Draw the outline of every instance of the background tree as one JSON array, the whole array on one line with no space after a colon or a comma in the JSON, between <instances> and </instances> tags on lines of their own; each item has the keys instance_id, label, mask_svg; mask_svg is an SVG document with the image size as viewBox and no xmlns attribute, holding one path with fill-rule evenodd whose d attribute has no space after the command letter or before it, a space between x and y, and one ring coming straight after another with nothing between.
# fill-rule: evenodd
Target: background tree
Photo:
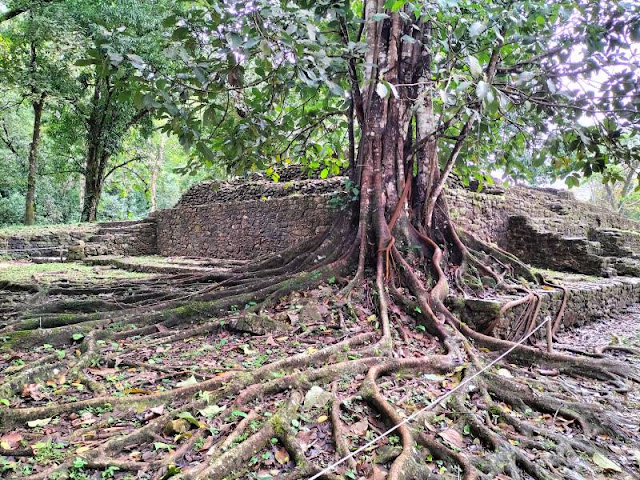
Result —
<instances>
[{"instance_id":1,"label":"background tree","mask_svg":"<svg viewBox=\"0 0 640 480\"><path fill-rule=\"evenodd\" d=\"M130 89L132 67L121 60L134 49L138 52L132 59L151 62L159 68L167 63L162 54L163 45L161 19L174 10L175 2L118 2L111 4L74 0L63 2L9 2L9 8L28 7L25 11L0 24L0 63L3 97L0 107L0 157L13 174L0 202L7 214L2 223L15 223L18 214L14 210L19 198L33 210L34 201L38 208L38 222L77 221L81 214L75 211L80 200L84 218L95 217L101 211L109 220L123 214L126 218L138 218L147 214L151 204L148 190L151 178L150 158L146 149L157 150L155 143L144 141L154 127L147 112L154 107L139 96L135 98ZM171 170L179 166L169 161L158 173L158 183L164 185L166 178L179 179ZM109 190L108 206L114 211L98 207L104 190ZM29 142L24 135L25 121L30 124ZM179 191L162 200L176 202ZM185 181L194 181L208 173L202 172ZM36 54L37 65L32 63L32 45ZM46 105L41 101L40 92L46 97ZM116 175L122 168L128 175ZM121 35L127 28L132 35ZM40 184L34 195L36 179ZM121 188L124 181L129 189Z\"/></svg>"},{"instance_id":2,"label":"background tree","mask_svg":"<svg viewBox=\"0 0 640 480\"><path fill-rule=\"evenodd\" d=\"M68 79L67 72L60 65L60 55L55 52L55 39L65 36L60 24L54 21L39 6L34 4L27 14L14 21L3 37L3 47L0 51L0 75L5 79L4 90L7 100L2 108L5 112L12 107L17 107L26 102L31 105L33 116L31 139L27 155L27 176L25 202L24 223L31 226L35 221L36 178L44 109L47 97L59 94L64 88L64 84ZM11 139L11 135L5 121L3 127L7 147Z\"/></svg>"}]
</instances>

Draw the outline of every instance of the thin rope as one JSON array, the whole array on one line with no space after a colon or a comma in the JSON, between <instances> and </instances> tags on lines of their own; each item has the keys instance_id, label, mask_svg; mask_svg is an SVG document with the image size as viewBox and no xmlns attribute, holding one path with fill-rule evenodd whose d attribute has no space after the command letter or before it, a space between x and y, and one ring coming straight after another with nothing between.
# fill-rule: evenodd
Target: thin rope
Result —
<instances>
[{"instance_id":1,"label":"thin rope","mask_svg":"<svg viewBox=\"0 0 640 480\"><path fill-rule=\"evenodd\" d=\"M70 247L63 247L57 246L55 247L34 247L19 249L0 249L0 253L24 252L40 250L51 250L59 252L59 251L68 249Z\"/></svg>"},{"instance_id":2,"label":"thin rope","mask_svg":"<svg viewBox=\"0 0 640 480\"><path fill-rule=\"evenodd\" d=\"M474 379L496 364L538 331L538 330L552 319L548 317L534 329L499 356L480 370L467 379L463 381L450 391L442 395L425 407L420 410L415 412L397 424L356 450L350 453L311 477L307 480L315 480L332 471L338 466L362 452L378 442L393 432L401 426L414 419L421 414L437 405L457 391L469 383Z\"/></svg>"}]
</instances>

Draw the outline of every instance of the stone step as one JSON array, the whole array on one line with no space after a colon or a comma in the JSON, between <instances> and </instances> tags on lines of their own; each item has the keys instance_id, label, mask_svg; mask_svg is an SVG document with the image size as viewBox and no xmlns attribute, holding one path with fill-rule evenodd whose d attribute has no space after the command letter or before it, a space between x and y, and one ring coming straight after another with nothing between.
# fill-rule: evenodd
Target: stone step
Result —
<instances>
[{"instance_id":1,"label":"stone step","mask_svg":"<svg viewBox=\"0 0 640 480\"><path fill-rule=\"evenodd\" d=\"M580 326L612 314L640 301L640 278L622 277L596 279L576 274L559 274L555 282L562 284L568 289L568 297L564 316L561 324L564 328ZM519 298L519 296L502 294L491 298L480 299L476 298L454 300L450 297L449 302L454 310L461 315L461 319L482 333L497 318L497 314L501 307L508 302ZM554 320L564 296L560 289L540 286L534 290L542 299L538 322L549 316ZM498 321L493 331L493 335L503 338L510 338L517 322L527 306L523 304L507 311ZM544 338L546 332L544 327L536 334L537 338Z\"/></svg>"},{"instance_id":2,"label":"stone step","mask_svg":"<svg viewBox=\"0 0 640 480\"><path fill-rule=\"evenodd\" d=\"M149 223L139 224L123 227L102 227L97 230L97 234L110 234L133 233L141 233L145 231L155 231L154 225Z\"/></svg>"},{"instance_id":3,"label":"stone step","mask_svg":"<svg viewBox=\"0 0 640 480\"><path fill-rule=\"evenodd\" d=\"M640 255L640 232L614 229L601 229L597 228L589 230L589 238L600 243L604 254L608 256L623 257L631 257Z\"/></svg>"},{"instance_id":4,"label":"stone step","mask_svg":"<svg viewBox=\"0 0 640 480\"><path fill-rule=\"evenodd\" d=\"M611 260L604 254L600 242L591 240L584 236L577 236L563 235L545 230L535 219L520 215L509 217L508 221L507 244L506 249L517 256L526 263L538 267L601 276L609 276L616 273L611 267Z\"/></svg>"},{"instance_id":5,"label":"stone step","mask_svg":"<svg viewBox=\"0 0 640 480\"><path fill-rule=\"evenodd\" d=\"M138 235L136 233L128 232L120 232L118 233L99 233L88 238L88 243L101 243L105 242L118 243L125 243L129 240L137 238Z\"/></svg>"},{"instance_id":6,"label":"stone step","mask_svg":"<svg viewBox=\"0 0 640 480\"><path fill-rule=\"evenodd\" d=\"M120 221L104 222L100 222L96 225L101 228L107 228L124 227L136 225L143 223L149 223L144 220L130 220L126 221Z\"/></svg>"},{"instance_id":7,"label":"stone step","mask_svg":"<svg viewBox=\"0 0 640 480\"><path fill-rule=\"evenodd\" d=\"M618 275L640 277L640 259L629 257L609 257L611 266L615 270Z\"/></svg>"},{"instance_id":8,"label":"stone step","mask_svg":"<svg viewBox=\"0 0 640 480\"><path fill-rule=\"evenodd\" d=\"M33 263L40 264L57 263L62 262L66 262L68 259L66 255L61 256L60 255L56 256L48 256L30 257L29 260Z\"/></svg>"}]
</instances>

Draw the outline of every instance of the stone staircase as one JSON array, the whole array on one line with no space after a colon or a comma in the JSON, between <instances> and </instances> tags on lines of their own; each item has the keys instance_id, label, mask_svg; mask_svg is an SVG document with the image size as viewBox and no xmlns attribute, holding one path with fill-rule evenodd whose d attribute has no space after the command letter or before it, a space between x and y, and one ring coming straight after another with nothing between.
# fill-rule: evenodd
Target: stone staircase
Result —
<instances>
[{"instance_id":1,"label":"stone staircase","mask_svg":"<svg viewBox=\"0 0 640 480\"><path fill-rule=\"evenodd\" d=\"M148 218L140 221L123 221L99 223L95 234L89 237L84 247L84 254L89 257L103 255L119 255L136 256L157 254L156 222L154 218Z\"/></svg>"},{"instance_id":2,"label":"stone staircase","mask_svg":"<svg viewBox=\"0 0 640 480\"><path fill-rule=\"evenodd\" d=\"M549 229L549 225L543 226L533 218L522 215L513 215L508 218L507 244L506 249L531 265L538 267L604 277L608 277L620 275L640 277L640 232L610 228L584 227L585 235L569 235Z\"/></svg>"},{"instance_id":3,"label":"stone staircase","mask_svg":"<svg viewBox=\"0 0 640 480\"><path fill-rule=\"evenodd\" d=\"M16 259L28 259L34 263L49 263L62 262L68 259L69 250L76 245L81 244L91 235L92 231L91 226L84 226L80 228L77 226L70 226L68 230L54 229L27 235L10 235L0 238L0 254Z\"/></svg>"}]
</instances>

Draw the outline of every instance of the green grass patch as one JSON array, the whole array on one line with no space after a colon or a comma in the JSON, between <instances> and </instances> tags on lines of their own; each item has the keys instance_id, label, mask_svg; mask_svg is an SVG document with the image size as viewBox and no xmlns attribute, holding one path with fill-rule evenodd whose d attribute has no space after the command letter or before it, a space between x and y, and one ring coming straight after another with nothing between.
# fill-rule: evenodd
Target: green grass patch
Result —
<instances>
[{"instance_id":1,"label":"green grass patch","mask_svg":"<svg viewBox=\"0 0 640 480\"><path fill-rule=\"evenodd\" d=\"M28 236L42 235L50 233L60 233L76 231L81 231L94 230L95 226L88 224L54 224L50 225L35 225L31 226L17 225L7 226L0 228L0 237L21 236L29 237Z\"/></svg>"},{"instance_id":2,"label":"green grass patch","mask_svg":"<svg viewBox=\"0 0 640 480\"><path fill-rule=\"evenodd\" d=\"M50 263L38 264L16 261L0 262L0 281L6 281L17 284L35 283L47 284L64 279L70 281L101 284L118 281L124 279L147 278L149 274L127 271L105 267L93 266L75 263Z\"/></svg>"}]
</instances>

